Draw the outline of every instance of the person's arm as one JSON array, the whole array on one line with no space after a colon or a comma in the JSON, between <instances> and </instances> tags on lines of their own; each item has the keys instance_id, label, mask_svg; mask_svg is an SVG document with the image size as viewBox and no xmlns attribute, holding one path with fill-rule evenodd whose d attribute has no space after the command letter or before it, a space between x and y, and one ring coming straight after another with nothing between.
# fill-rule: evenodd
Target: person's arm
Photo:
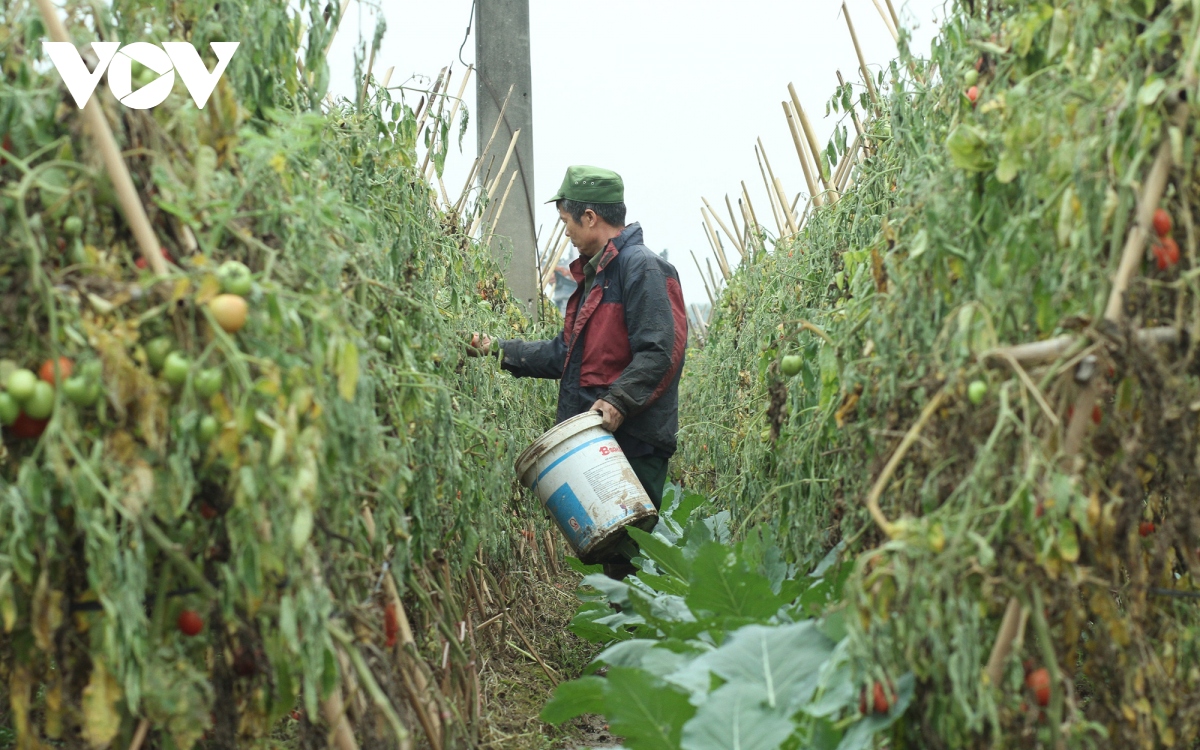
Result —
<instances>
[{"instance_id":1,"label":"person's arm","mask_svg":"<svg viewBox=\"0 0 1200 750\"><path fill-rule=\"evenodd\" d=\"M666 391L682 366L687 334L682 292L677 280L666 276L657 263L648 259L624 270L628 278L638 280L634 285L626 285L624 315L632 356L631 362L601 398L616 407L624 417L635 415L649 406Z\"/></svg>"},{"instance_id":2,"label":"person's arm","mask_svg":"<svg viewBox=\"0 0 1200 750\"><path fill-rule=\"evenodd\" d=\"M493 341L493 346L498 345L501 351L501 368L518 377L531 377L551 379L560 379L564 368L566 348L562 333L551 340L525 341L517 339Z\"/></svg>"}]
</instances>

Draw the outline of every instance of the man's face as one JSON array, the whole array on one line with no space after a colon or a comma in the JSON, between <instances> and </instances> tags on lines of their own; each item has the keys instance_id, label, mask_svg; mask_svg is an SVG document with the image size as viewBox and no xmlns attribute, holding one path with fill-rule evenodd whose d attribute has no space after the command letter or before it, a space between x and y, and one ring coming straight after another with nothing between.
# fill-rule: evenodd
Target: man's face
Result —
<instances>
[{"instance_id":1,"label":"man's face","mask_svg":"<svg viewBox=\"0 0 1200 750\"><path fill-rule=\"evenodd\" d=\"M576 247L581 255L590 258L604 246L599 239L602 233L599 228L599 219L591 210L585 211L577 222L564 208L558 207L560 218L565 225L565 233L572 245Z\"/></svg>"}]
</instances>

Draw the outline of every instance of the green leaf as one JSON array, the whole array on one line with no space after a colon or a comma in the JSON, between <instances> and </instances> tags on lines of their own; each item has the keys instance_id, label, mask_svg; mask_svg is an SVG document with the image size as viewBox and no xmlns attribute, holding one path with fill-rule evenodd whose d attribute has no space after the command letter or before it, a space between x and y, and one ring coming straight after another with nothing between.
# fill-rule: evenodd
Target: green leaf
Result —
<instances>
[{"instance_id":1,"label":"green leaf","mask_svg":"<svg viewBox=\"0 0 1200 750\"><path fill-rule=\"evenodd\" d=\"M683 726L697 711L689 702L686 694L660 679L640 670L629 668L611 668L606 679L606 713L612 733L624 738L629 750L678 750Z\"/></svg>"},{"instance_id":2,"label":"green leaf","mask_svg":"<svg viewBox=\"0 0 1200 750\"><path fill-rule=\"evenodd\" d=\"M337 386L339 394L345 401L354 401L359 375L359 355L357 346L351 341L346 341L338 352L337 363Z\"/></svg>"},{"instance_id":3,"label":"green leaf","mask_svg":"<svg viewBox=\"0 0 1200 750\"><path fill-rule=\"evenodd\" d=\"M566 561L567 565L574 571L583 576L587 576L596 573L602 573L603 569L603 564L587 565L583 564L578 558L567 556Z\"/></svg>"},{"instance_id":4,"label":"green leaf","mask_svg":"<svg viewBox=\"0 0 1200 750\"><path fill-rule=\"evenodd\" d=\"M629 527L628 532L631 538L638 543L642 554L654 561L662 571L683 580L687 580L690 575L691 567L685 558L682 549L671 545L654 535L633 527Z\"/></svg>"},{"instance_id":5,"label":"green leaf","mask_svg":"<svg viewBox=\"0 0 1200 750\"><path fill-rule=\"evenodd\" d=\"M708 542L701 547L693 563L690 590L685 602L694 612L708 612L718 616L731 616L765 620L774 614L783 602L771 591L770 584L766 578L746 570L743 563L737 560L730 549L714 542Z\"/></svg>"},{"instance_id":6,"label":"green leaf","mask_svg":"<svg viewBox=\"0 0 1200 750\"><path fill-rule=\"evenodd\" d=\"M796 730L793 722L780 711L764 706L766 693L762 686L744 683L725 685L713 693L684 727L682 739L682 750L726 750L734 747L740 750L775 750Z\"/></svg>"},{"instance_id":7,"label":"green leaf","mask_svg":"<svg viewBox=\"0 0 1200 750\"><path fill-rule=\"evenodd\" d=\"M980 128L960 123L948 136L946 143L955 166L968 171L988 171L993 168L994 162L990 155L986 132Z\"/></svg>"},{"instance_id":8,"label":"green leaf","mask_svg":"<svg viewBox=\"0 0 1200 750\"><path fill-rule=\"evenodd\" d=\"M577 716L590 713L596 714L603 713L605 704L604 699L606 679L594 676L586 676L575 680L559 684L552 698L541 711L540 718L549 724L557 725Z\"/></svg>"},{"instance_id":9,"label":"green leaf","mask_svg":"<svg viewBox=\"0 0 1200 750\"><path fill-rule=\"evenodd\" d=\"M780 626L751 625L740 629L717 651L702 657L707 668L731 684L748 683L762 687L767 707L786 709L789 713L810 700L818 683L821 667L832 655L835 644L823 635L812 620Z\"/></svg>"}]
</instances>

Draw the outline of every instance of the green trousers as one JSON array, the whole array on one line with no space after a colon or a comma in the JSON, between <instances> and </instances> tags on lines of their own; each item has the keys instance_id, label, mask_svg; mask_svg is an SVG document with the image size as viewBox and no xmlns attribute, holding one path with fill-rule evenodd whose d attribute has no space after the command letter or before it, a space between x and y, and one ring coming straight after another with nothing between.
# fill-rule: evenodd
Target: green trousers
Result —
<instances>
[{"instance_id":1,"label":"green trousers","mask_svg":"<svg viewBox=\"0 0 1200 750\"><path fill-rule=\"evenodd\" d=\"M632 458L628 460L644 490L648 495L656 510L661 510L661 504L667 476L668 459L651 456ZM636 572L636 568L630 563L630 554L636 554L636 545L631 539L627 539L610 560L605 562L603 566L606 575L619 581Z\"/></svg>"}]
</instances>

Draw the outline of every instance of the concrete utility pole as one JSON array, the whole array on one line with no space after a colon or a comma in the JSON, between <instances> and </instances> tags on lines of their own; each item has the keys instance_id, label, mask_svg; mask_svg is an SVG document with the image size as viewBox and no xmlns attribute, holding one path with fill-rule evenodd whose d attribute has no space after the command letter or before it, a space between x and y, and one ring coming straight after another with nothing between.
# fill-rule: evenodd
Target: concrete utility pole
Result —
<instances>
[{"instance_id":1,"label":"concrete utility pole","mask_svg":"<svg viewBox=\"0 0 1200 750\"><path fill-rule=\"evenodd\" d=\"M515 296L524 301L529 315L536 312L539 292L536 265L535 207L529 17L529 0L476 0L475 26L477 81L476 120L482 172L491 165L493 173L489 180L494 180L507 151L514 132L520 130L519 140L504 174L499 176L493 202L499 203L514 171L517 175L494 233L491 252L505 270L507 281ZM511 85L512 91L502 123L488 153L483 153Z\"/></svg>"}]
</instances>

